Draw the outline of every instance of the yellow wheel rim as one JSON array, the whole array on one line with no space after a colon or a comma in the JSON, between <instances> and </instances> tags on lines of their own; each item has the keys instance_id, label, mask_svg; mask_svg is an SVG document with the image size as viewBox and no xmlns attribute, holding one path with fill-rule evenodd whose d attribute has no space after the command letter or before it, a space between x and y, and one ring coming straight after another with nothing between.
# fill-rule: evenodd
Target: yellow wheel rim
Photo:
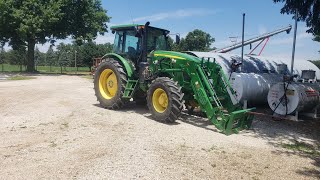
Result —
<instances>
[{"instance_id":1,"label":"yellow wheel rim","mask_svg":"<svg viewBox=\"0 0 320 180\"><path fill-rule=\"evenodd\" d=\"M102 96L106 99L110 99L114 97L117 92L118 88L117 78L114 72L110 69L106 69L100 74L99 81L99 89Z\"/></svg>"},{"instance_id":2,"label":"yellow wheel rim","mask_svg":"<svg viewBox=\"0 0 320 180\"><path fill-rule=\"evenodd\" d=\"M159 88L157 88L153 93L152 100L153 106L156 111L160 113L162 113L167 109L169 100L167 94L163 89Z\"/></svg>"}]
</instances>

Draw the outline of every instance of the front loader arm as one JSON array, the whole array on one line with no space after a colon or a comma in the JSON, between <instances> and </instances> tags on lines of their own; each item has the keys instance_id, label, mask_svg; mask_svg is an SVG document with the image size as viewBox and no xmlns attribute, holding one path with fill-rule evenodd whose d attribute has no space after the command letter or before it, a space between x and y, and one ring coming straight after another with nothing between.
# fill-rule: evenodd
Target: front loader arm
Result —
<instances>
[{"instance_id":1,"label":"front loader arm","mask_svg":"<svg viewBox=\"0 0 320 180\"><path fill-rule=\"evenodd\" d=\"M162 56L159 53L153 60L153 71L157 73L165 73L178 82L183 89L188 89L192 90L184 93L193 93L193 99L196 100L202 111L206 114L208 119L220 130L224 133L228 135L250 127L253 117L249 112L254 109L245 109L244 111L235 99L234 94L235 94L221 68L218 64L211 62L206 64L202 63L200 59L188 59L188 57L175 58L178 56ZM184 75L187 75L189 81L187 84ZM190 86L192 87L186 87L186 85Z\"/></svg>"}]
</instances>

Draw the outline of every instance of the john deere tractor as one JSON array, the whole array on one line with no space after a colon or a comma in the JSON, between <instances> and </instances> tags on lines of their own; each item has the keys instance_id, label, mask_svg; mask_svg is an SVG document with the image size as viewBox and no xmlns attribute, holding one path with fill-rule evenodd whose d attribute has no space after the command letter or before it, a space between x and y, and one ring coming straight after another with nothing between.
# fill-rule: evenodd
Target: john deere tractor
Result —
<instances>
[{"instance_id":1,"label":"john deere tractor","mask_svg":"<svg viewBox=\"0 0 320 180\"><path fill-rule=\"evenodd\" d=\"M184 107L199 108L214 125L222 132L228 135L250 127L253 117L252 113L248 113L254 109L242 109L235 97L235 93L229 83L228 79L220 66L214 61L205 60L183 53L167 51L169 31L167 30L149 26L149 22L144 25L139 25L135 24L110 27L115 36L113 52L103 56L101 64L98 66L94 80L94 87L96 96L102 107L116 110L122 107L132 99L139 103L146 103L152 116L156 120L171 123L178 119Z\"/></svg>"}]
</instances>

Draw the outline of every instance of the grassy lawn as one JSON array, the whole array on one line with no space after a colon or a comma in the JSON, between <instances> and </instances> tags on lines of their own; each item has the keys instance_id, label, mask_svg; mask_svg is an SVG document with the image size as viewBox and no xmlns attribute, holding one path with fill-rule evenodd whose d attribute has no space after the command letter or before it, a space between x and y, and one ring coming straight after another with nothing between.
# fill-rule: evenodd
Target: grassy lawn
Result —
<instances>
[{"instance_id":1,"label":"grassy lawn","mask_svg":"<svg viewBox=\"0 0 320 180\"><path fill-rule=\"evenodd\" d=\"M294 143L288 144L282 144L282 147L293 151L302 153L307 154L318 157L320 156L320 145L313 145L302 142L296 141Z\"/></svg>"},{"instance_id":2,"label":"grassy lawn","mask_svg":"<svg viewBox=\"0 0 320 180\"><path fill-rule=\"evenodd\" d=\"M0 72L23 72L27 69L26 68L25 66L16 65L4 64L0 64ZM86 74L90 72L88 67L78 67L78 71L76 67L62 67L62 73L70 74L74 74L76 71L80 74ZM47 66L37 66L36 69L38 71L41 73L61 73L61 67L51 66L53 67Z\"/></svg>"},{"instance_id":3,"label":"grassy lawn","mask_svg":"<svg viewBox=\"0 0 320 180\"><path fill-rule=\"evenodd\" d=\"M25 66L15 65L5 64L1 64L0 67L0 71L3 72L18 72L27 70L25 68Z\"/></svg>"}]
</instances>

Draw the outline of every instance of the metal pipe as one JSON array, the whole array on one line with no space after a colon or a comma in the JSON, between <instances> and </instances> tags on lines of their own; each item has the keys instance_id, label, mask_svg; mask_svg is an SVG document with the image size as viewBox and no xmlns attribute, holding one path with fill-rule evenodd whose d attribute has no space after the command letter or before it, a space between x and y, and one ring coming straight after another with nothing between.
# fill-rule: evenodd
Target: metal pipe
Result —
<instances>
[{"instance_id":1,"label":"metal pipe","mask_svg":"<svg viewBox=\"0 0 320 180\"><path fill-rule=\"evenodd\" d=\"M77 51L75 49L75 69L77 75L77 60L76 55Z\"/></svg>"},{"instance_id":2,"label":"metal pipe","mask_svg":"<svg viewBox=\"0 0 320 180\"><path fill-rule=\"evenodd\" d=\"M298 16L298 12L296 9L295 14L295 24L294 31L293 46L292 54L291 67L291 74L293 74L293 68L294 64L295 52L296 44L297 28Z\"/></svg>"},{"instance_id":3,"label":"metal pipe","mask_svg":"<svg viewBox=\"0 0 320 180\"><path fill-rule=\"evenodd\" d=\"M245 46L252 43L259 41L268 37L270 37L283 32L285 31L289 34L292 28L292 26L290 25L287 27L286 27L276 30L272 32L266 33L260 36L255 37L245 41L244 43L244 47ZM225 53L241 47L242 46L242 42L229 46L219 49L210 52Z\"/></svg>"},{"instance_id":4,"label":"metal pipe","mask_svg":"<svg viewBox=\"0 0 320 180\"><path fill-rule=\"evenodd\" d=\"M143 42L142 57L142 61L140 62L147 62L147 52L148 54L147 49L147 45L148 31L148 27L150 24L150 22L147 22L144 27L143 32L143 36L142 38Z\"/></svg>"},{"instance_id":5,"label":"metal pipe","mask_svg":"<svg viewBox=\"0 0 320 180\"><path fill-rule=\"evenodd\" d=\"M243 61L244 49L244 38L245 24L245 13L243 13L243 18L242 33L242 43L241 48L242 46L241 55L241 62L243 65ZM242 68L241 69L242 71Z\"/></svg>"}]
</instances>

